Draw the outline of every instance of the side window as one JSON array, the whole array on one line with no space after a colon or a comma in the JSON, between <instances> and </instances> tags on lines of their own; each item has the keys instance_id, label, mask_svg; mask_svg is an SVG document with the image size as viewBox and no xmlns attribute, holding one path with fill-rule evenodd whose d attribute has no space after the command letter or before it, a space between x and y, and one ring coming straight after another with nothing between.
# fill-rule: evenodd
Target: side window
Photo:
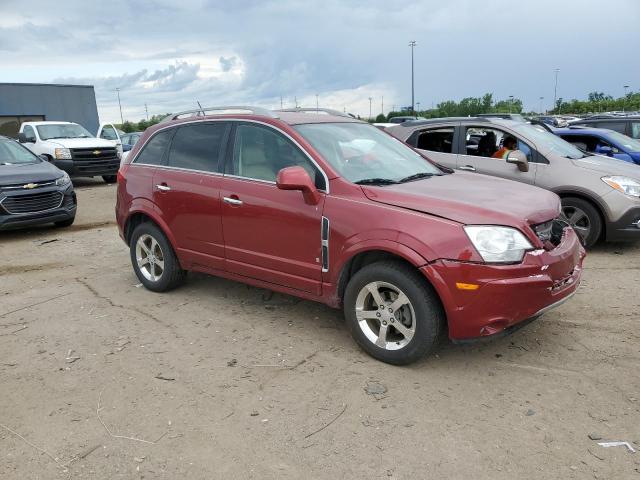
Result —
<instances>
[{"instance_id":1,"label":"side window","mask_svg":"<svg viewBox=\"0 0 640 480\"><path fill-rule=\"evenodd\" d=\"M231 163L227 165L225 173L242 177L275 182L278 173L281 169L292 166L299 166L305 169L314 181L317 188L326 190L324 178L315 165L305 156L301 150L288 139L281 134L270 128L253 125L241 124L236 127L233 156Z\"/></svg>"},{"instance_id":2,"label":"side window","mask_svg":"<svg viewBox=\"0 0 640 480\"><path fill-rule=\"evenodd\" d=\"M595 151L598 139L595 137L587 135L564 135L560 137L578 148L584 151L591 152Z\"/></svg>"},{"instance_id":3,"label":"side window","mask_svg":"<svg viewBox=\"0 0 640 480\"><path fill-rule=\"evenodd\" d=\"M466 149L466 155L469 155L485 157L492 157L501 147L504 133L498 130L488 128L476 127L471 127L466 129L465 143Z\"/></svg>"},{"instance_id":4,"label":"side window","mask_svg":"<svg viewBox=\"0 0 640 480\"><path fill-rule=\"evenodd\" d=\"M36 142L36 138L34 129L30 125L26 125L23 131L23 132L26 138L27 142L32 142L32 143Z\"/></svg>"},{"instance_id":5,"label":"side window","mask_svg":"<svg viewBox=\"0 0 640 480\"><path fill-rule=\"evenodd\" d=\"M517 139L517 149L523 152L526 156L528 161L531 162L533 161L533 153L531 147L520 139Z\"/></svg>"},{"instance_id":6,"label":"side window","mask_svg":"<svg viewBox=\"0 0 640 480\"><path fill-rule=\"evenodd\" d=\"M445 153L452 153L454 133L454 127L446 127L444 128L439 128L421 131L418 135L415 141L415 147L422 150Z\"/></svg>"},{"instance_id":7,"label":"side window","mask_svg":"<svg viewBox=\"0 0 640 480\"><path fill-rule=\"evenodd\" d=\"M219 122L202 123L183 126L178 128L171 143L168 160L168 166L193 170L216 172L228 129L228 123Z\"/></svg>"},{"instance_id":8,"label":"side window","mask_svg":"<svg viewBox=\"0 0 640 480\"><path fill-rule=\"evenodd\" d=\"M173 129L168 129L160 132L153 136L147 143L142 150L134 160L134 163L154 165L163 165L166 151L170 140L173 133Z\"/></svg>"},{"instance_id":9,"label":"side window","mask_svg":"<svg viewBox=\"0 0 640 480\"><path fill-rule=\"evenodd\" d=\"M640 139L640 122L633 122L631 125L631 134L632 138L639 139Z\"/></svg>"},{"instance_id":10,"label":"side window","mask_svg":"<svg viewBox=\"0 0 640 480\"><path fill-rule=\"evenodd\" d=\"M134 146L138 141L140 139L140 135L132 135L130 138L130 145Z\"/></svg>"},{"instance_id":11,"label":"side window","mask_svg":"<svg viewBox=\"0 0 640 480\"><path fill-rule=\"evenodd\" d=\"M625 134L626 124L623 122L602 122L595 125L599 128L601 128L613 130L623 134Z\"/></svg>"},{"instance_id":12,"label":"side window","mask_svg":"<svg viewBox=\"0 0 640 480\"><path fill-rule=\"evenodd\" d=\"M110 125L107 125L102 129L100 137L104 139L111 140L117 140L117 136L114 128Z\"/></svg>"}]
</instances>

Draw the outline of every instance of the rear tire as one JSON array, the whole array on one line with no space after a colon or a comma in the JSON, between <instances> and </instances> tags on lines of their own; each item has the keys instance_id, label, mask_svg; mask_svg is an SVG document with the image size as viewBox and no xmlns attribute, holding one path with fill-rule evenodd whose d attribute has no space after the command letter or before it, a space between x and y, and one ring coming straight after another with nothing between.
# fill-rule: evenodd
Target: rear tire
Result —
<instances>
[{"instance_id":1,"label":"rear tire","mask_svg":"<svg viewBox=\"0 0 640 480\"><path fill-rule=\"evenodd\" d=\"M354 275L347 285L344 297L344 314L350 331L355 341L371 356L386 363L397 365L406 365L418 360L434 350L444 330L445 318L439 299L431 287L413 267L395 261L382 261L365 266Z\"/></svg>"},{"instance_id":2,"label":"rear tire","mask_svg":"<svg viewBox=\"0 0 640 480\"><path fill-rule=\"evenodd\" d=\"M69 227L73 224L75 220L75 216L69 219L61 221L55 222L54 223L55 226L57 227L64 228Z\"/></svg>"},{"instance_id":3,"label":"rear tire","mask_svg":"<svg viewBox=\"0 0 640 480\"><path fill-rule=\"evenodd\" d=\"M117 175L103 175L102 177L104 181L108 184L112 184L117 182Z\"/></svg>"},{"instance_id":4,"label":"rear tire","mask_svg":"<svg viewBox=\"0 0 640 480\"><path fill-rule=\"evenodd\" d=\"M169 291L183 283L186 276L186 271L182 269L173 249L165 235L155 224L147 222L137 226L132 233L130 241L130 255L133 268L139 280L147 289L157 292Z\"/></svg>"},{"instance_id":5,"label":"rear tire","mask_svg":"<svg viewBox=\"0 0 640 480\"><path fill-rule=\"evenodd\" d=\"M561 199L563 216L568 223L572 226L586 248L592 247L600 238L602 231L602 220L598 211L591 203L583 199L576 197L565 197Z\"/></svg>"}]
</instances>

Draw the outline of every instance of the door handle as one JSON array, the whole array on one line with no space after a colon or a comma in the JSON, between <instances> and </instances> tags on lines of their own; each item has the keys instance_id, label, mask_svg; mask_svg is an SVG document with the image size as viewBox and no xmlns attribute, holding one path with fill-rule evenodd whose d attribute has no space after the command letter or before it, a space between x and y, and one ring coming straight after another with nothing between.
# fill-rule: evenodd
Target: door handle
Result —
<instances>
[{"instance_id":1,"label":"door handle","mask_svg":"<svg viewBox=\"0 0 640 480\"><path fill-rule=\"evenodd\" d=\"M171 189L172 188L165 184L158 184L154 186L159 190L164 192L166 191L170 191Z\"/></svg>"},{"instance_id":2,"label":"door handle","mask_svg":"<svg viewBox=\"0 0 640 480\"><path fill-rule=\"evenodd\" d=\"M228 204L236 206L239 206L243 204L244 203L240 200L236 198L228 197L223 197L223 201Z\"/></svg>"},{"instance_id":3,"label":"door handle","mask_svg":"<svg viewBox=\"0 0 640 480\"><path fill-rule=\"evenodd\" d=\"M470 171L476 171L475 167L474 167L470 165L466 165L459 167L459 170Z\"/></svg>"}]
</instances>

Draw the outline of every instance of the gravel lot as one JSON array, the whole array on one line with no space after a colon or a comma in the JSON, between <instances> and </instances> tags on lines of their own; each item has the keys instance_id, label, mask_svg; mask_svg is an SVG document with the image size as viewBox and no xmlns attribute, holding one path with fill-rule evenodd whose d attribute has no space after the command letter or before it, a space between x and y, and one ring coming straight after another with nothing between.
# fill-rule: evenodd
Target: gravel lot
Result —
<instances>
[{"instance_id":1,"label":"gravel lot","mask_svg":"<svg viewBox=\"0 0 640 480\"><path fill-rule=\"evenodd\" d=\"M640 245L599 245L587 258L583 284L572 300L510 337L475 346L443 345L438 354L409 367L394 367L377 362L359 350L348 335L339 310L204 275L191 275L185 286L168 294L154 294L139 287L129 262L128 250L118 237L113 211L116 188L93 180L78 182L79 212L75 225L68 229L43 228L0 234L0 479L98 478L207 479L218 478L295 479L305 478L564 479L640 479L640 453L632 454L623 447L605 448L589 437L628 441L640 448L640 297Z\"/></svg>"}]
</instances>

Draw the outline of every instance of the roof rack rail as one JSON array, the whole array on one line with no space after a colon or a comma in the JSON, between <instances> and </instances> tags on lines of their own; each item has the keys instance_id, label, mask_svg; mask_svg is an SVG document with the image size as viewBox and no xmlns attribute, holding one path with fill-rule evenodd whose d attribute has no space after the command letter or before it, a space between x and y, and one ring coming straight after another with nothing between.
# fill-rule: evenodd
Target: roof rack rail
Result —
<instances>
[{"instance_id":1,"label":"roof rack rail","mask_svg":"<svg viewBox=\"0 0 640 480\"><path fill-rule=\"evenodd\" d=\"M231 111L239 111L246 112L249 114L261 115L273 118L279 118L273 111L261 107L243 106L217 106L215 107L205 107L173 113L164 118L160 123L162 123L183 118L197 117L218 114L222 115L228 113Z\"/></svg>"},{"instance_id":2,"label":"roof rack rail","mask_svg":"<svg viewBox=\"0 0 640 480\"><path fill-rule=\"evenodd\" d=\"M349 114L342 112L338 110L326 108L304 107L298 107L296 108L277 109L276 112L289 112L312 113L322 113L337 116L353 118Z\"/></svg>"}]
</instances>

